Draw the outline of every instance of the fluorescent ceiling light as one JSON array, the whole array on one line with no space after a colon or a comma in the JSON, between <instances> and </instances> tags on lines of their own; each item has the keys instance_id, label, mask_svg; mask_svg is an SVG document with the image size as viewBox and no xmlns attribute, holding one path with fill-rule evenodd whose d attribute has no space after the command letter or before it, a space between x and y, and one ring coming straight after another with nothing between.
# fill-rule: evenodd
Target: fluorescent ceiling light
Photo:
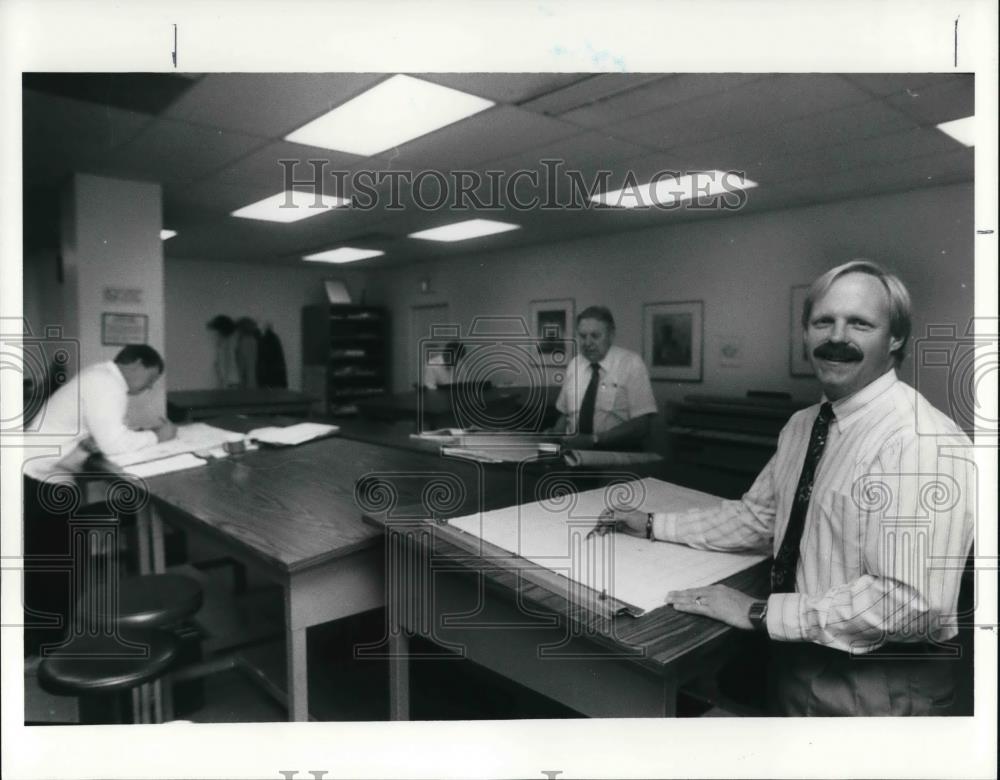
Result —
<instances>
[{"instance_id":1,"label":"fluorescent ceiling light","mask_svg":"<svg viewBox=\"0 0 1000 780\"><path fill-rule=\"evenodd\" d=\"M757 183L733 173L711 170L684 175L677 178L662 178L648 184L639 185L592 196L590 200L599 203L622 208L631 208L658 205L671 205L694 199L706 199L722 193L753 188Z\"/></svg>"},{"instance_id":2,"label":"fluorescent ceiling light","mask_svg":"<svg viewBox=\"0 0 1000 780\"><path fill-rule=\"evenodd\" d=\"M370 258L384 255L384 251L368 249L362 249L347 247L343 247L303 256L303 260L312 261L334 263L348 263Z\"/></svg>"},{"instance_id":3,"label":"fluorescent ceiling light","mask_svg":"<svg viewBox=\"0 0 1000 780\"><path fill-rule=\"evenodd\" d=\"M938 129L968 147L974 147L974 116L970 116L936 125Z\"/></svg>"},{"instance_id":4,"label":"fluorescent ceiling light","mask_svg":"<svg viewBox=\"0 0 1000 780\"><path fill-rule=\"evenodd\" d=\"M177 235L177 231L172 230L168 229L161 229L159 235L161 240L165 241Z\"/></svg>"},{"instance_id":5,"label":"fluorescent ceiling light","mask_svg":"<svg viewBox=\"0 0 1000 780\"><path fill-rule=\"evenodd\" d=\"M379 153L453 123L491 107L494 102L450 88L400 74L390 78L285 136L287 141L366 156Z\"/></svg>"},{"instance_id":6,"label":"fluorescent ceiling light","mask_svg":"<svg viewBox=\"0 0 1000 780\"><path fill-rule=\"evenodd\" d=\"M320 202L324 205L317 207L317 193L310 191L289 190L284 191L231 212L232 217L287 223L298 221L324 213L329 209L347 204L348 200L330 195L320 194ZM292 205L287 205L289 195Z\"/></svg>"},{"instance_id":7,"label":"fluorescent ceiling light","mask_svg":"<svg viewBox=\"0 0 1000 780\"><path fill-rule=\"evenodd\" d=\"M489 235L519 229L519 225L483 219L473 219L409 234L409 238L414 238L447 242L459 241L481 236Z\"/></svg>"}]
</instances>

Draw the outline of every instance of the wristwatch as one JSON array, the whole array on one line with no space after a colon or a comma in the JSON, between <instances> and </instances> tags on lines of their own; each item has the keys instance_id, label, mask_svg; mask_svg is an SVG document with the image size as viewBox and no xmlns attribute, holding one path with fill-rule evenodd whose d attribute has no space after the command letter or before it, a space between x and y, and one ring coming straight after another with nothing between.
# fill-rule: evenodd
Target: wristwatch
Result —
<instances>
[{"instance_id":1,"label":"wristwatch","mask_svg":"<svg viewBox=\"0 0 1000 780\"><path fill-rule=\"evenodd\" d=\"M748 612L748 618L755 631L767 632L766 620L768 604L767 601L755 601L750 606Z\"/></svg>"}]
</instances>

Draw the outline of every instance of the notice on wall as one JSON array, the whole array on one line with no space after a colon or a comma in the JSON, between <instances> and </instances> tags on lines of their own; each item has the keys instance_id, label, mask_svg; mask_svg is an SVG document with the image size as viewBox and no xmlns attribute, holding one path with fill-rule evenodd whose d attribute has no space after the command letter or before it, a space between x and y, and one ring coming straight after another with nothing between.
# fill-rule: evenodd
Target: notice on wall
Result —
<instances>
[{"instance_id":1,"label":"notice on wall","mask_svg":"<svg viewBox=\"0 0 1000 780\"><path fill-rule=\"evenodd\" d=\"M143 289L137 288L103 287L103 299L105 303L134 304L141 304L143 299Z\"/></svg>"},{"instance_id":2,"label":"notice on wall","mask_svg":"<svg viewBox=\"0 0 1000 780\"><path fill-rule=\"evenodd\" d=\"M140 314L114 313L104 312L101 319L101 337L102 345L118 346L116 345L144 344L148 342L148 316Z\"/></svg>"}]
</instances>

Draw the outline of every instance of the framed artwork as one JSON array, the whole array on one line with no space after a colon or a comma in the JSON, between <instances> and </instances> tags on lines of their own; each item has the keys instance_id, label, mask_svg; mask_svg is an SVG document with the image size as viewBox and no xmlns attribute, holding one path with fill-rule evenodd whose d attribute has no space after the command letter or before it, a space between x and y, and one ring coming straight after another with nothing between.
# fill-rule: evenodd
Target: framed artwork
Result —
<instances>
[{"instance_id":1,"label":"framed artwork","mask_svg":"<svg viewBox=\"0 0 1000 780\"><path fill-rule=\"evenodd\" d=\"M574 337L575 299L549 299L532 301L530 305L531 309L531 335L536 339L542 365L567 365L574 352L567 347Z\"/></svg>"},{"instance_id":2,"label":"framed artwork","mask_svg":"<svg viewBox=\"0 0 1000 780\"><path fill-rule=\"evenodd\" d=\"M792 376L814 376L814 371L802 335L801 316L809 288L809 284L791 287L790 330L790 372Z\"/></svg>"},{"instance_id":3,"label":"framed artwork","mask_svg":"<svg viewBox=\"0 0 1000 780\"><path fill-rule=\"evenodd\" d=\"M101 317L101 344L107 346L121 346L137 344L146 344L148 339L148 316L140 314L114 313L104 312Z\"/></svg>"},{"instance_id":4,"label":"framed artwork","mask_svg":"<svg viewBox=\"0 0 1000 780\"><path fill-rule=\"evenodd\" d=\"M703 311L704 305L702 301L686 301L682 302L665 302L645 304L643 308L643 356L653 380L702 382L703 354Z\"/></svg>"}]
</instances>

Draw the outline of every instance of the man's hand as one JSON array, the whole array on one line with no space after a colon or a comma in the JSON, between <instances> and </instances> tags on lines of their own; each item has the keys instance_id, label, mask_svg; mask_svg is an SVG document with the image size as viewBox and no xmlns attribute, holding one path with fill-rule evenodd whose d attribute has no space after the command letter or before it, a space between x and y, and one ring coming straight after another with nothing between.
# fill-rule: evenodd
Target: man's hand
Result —
<instances>
[{"instance_id":1,"label":"man's hand","mask_svg":"<svg viewBox=\"0 0 1000 780\"><path fill-rule=\"evenodd\" d=\"M603 535L613 532L617 532L644 538L646 534L646 526L649 515L645 512L637 511L617 512L607 508L600 515L596 526L588 533L587 538L593 535Z\"/></svg>"},{"instance_id":2,"label":"man's hand","mask_svg":"<svg viewBox=\"0 0 1000 780\"><path fill-rule=\"evenodd\" d=\"M170 440L176 437L177 429L175 425L168 421L163 421L163 423L155 428L154 431L159 442L162 442Z\"/></svg>"},{"instance_id":3,"label":"man's hand","mask_svg":"<svg viewBox=\"0 0 1000 780\"><path fill-rule=\"evenodd\" d=\"M679 611L706 616L720 621L734 627L749 630L753 628L748 616L750 606L757 599L727 586L721 585L714 585L706 587L668 593L665 601Z\"/></svg>"}]
</instances>

